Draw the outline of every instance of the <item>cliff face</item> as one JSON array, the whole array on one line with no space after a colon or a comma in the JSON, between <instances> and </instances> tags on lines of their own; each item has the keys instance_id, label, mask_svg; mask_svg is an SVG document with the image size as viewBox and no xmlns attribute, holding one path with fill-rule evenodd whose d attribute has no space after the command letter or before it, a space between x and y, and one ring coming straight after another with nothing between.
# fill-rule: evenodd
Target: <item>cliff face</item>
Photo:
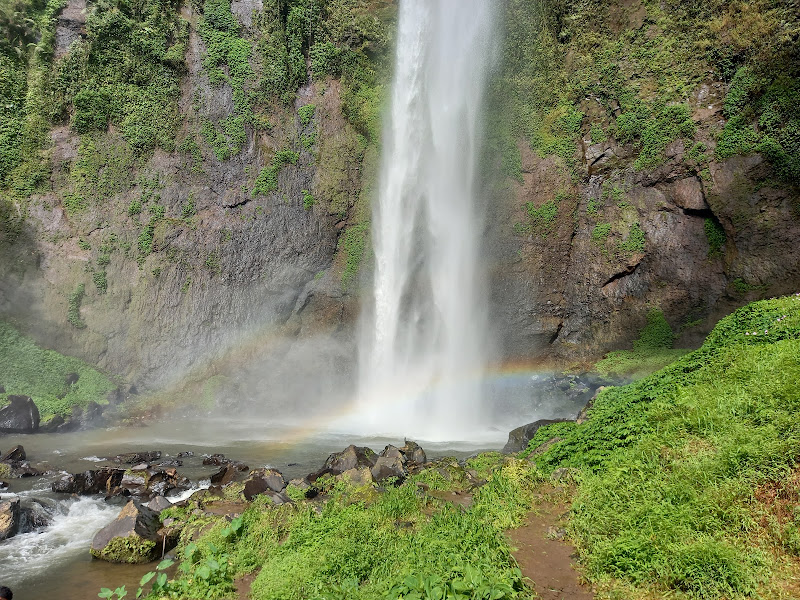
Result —
<instances>
[{"instance_id":1,"label":"cliff face","mask_svg":"<svg viewBox=\"0 0 800 600\"><path fill-rule=\"evenodd\" d=\"M28 56L11 40L3 50L3 93L13 109L2 131L9 150L1 157L0 314L48 346L83 358L143 388L164 387L181 378L204 380L243 364L272 383L310 376L341 392L352 382L359 285L369 274L358 266L368 256L369 201L376 176L380 112L389 75L393 2L217 0L158 8L145 1L139 13L109 0L95 3L72 0L38 9L38 30L24 34L39 45ZM588 359L630 344L653 307L663 311L683 345L697 344L718 318L749 300L797 290L800 280L800 204L797 187L797 103L797 22L762 2L738 3L739 14L722 2L711 2L705 15L680 3L541 2L510 0L505 3L504 57L490 105L487 181L494 182L487 210L487 258L496 338L506 358ZM747 41L767 31L775 42L748 50ZM756 69L765 56L773 58L773 71ZM736 17L753 30L736 30Z\"/></svg>"}]
</instances>

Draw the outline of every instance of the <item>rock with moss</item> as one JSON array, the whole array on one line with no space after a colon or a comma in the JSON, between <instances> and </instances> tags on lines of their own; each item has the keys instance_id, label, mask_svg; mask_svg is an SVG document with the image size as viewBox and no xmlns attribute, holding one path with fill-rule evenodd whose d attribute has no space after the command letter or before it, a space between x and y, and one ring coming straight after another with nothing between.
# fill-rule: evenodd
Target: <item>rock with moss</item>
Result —
<instances>
[{"instance_id":1,"label":"rock with moss","mask_svg":"<svg viewBox=\"0 0 800 600\"><path fill-rule=\"evenodd\" d=\"M163 540L158 532L159 526L158 514L149 508L134 501L130 501L122 510L115 520L97 533L92 542L90 553L96 558L110 562L136 564L149 562L157 558L162 549Z\"/></svg>"}]
</instances>

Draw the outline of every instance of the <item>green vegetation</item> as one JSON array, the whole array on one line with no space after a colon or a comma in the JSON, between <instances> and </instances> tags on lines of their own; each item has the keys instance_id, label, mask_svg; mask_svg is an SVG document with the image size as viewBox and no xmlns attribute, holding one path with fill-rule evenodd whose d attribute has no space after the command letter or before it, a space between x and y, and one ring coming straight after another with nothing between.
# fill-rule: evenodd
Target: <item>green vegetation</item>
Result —
<instances>
[{"instance_id":1,"label":"green vegetation","mask_svg":"<svg viewBox=\"0 0 800 600\"><path fill-rule=\"evenodd\" d=\"M514 228L515 233L520 234L526 234L532 231L535 232L543 238L546 238L551 231L555 223L558 212L558 204L553 200L549 200L538 207L532 202L527 202L525 206L529 219L528 223L517 223ZM557 195L556 200L561 200Z\"/></svg>"},{"instance_id":2,"label":"green vegetation","mask_svg":"<svg viewBox=\"0 0 800 600\"><path fill-rule=\"evenodd\" d=\"M309 104L303 106L298 109L298 116L300 123L303 127L307 127L311 123L314 116L317 107L313 104Z\"/></svg>"},{"instance_id":3,"label":"green vegetation","mask_svg":"<svg viewBox=\"0 0 800 600\"><path fill-rule=\"evenodd\" d=\"M704 231L709 244L709 258L718 255L726 242L727 238L725 231L719 223L719 222L712 218L706 218L704 224Z\"/></svg>"},{"instance_id":4,"label":"green vegetation","mask_svg":"<svg viewBox=\"0 0 800 600\"><path fill-rule=\"evenodd\" d=\"M77 285L74 291L69 295L68 302L68 310L67 319L70 324L79 329L84 329L86 325L81 318L80 313L80 309L83 298L85 294L85 285L82 283Z\"/></svg>"},{"instance_id":5,"label":"green vegetation","mask_svg":"<svg viewBox=\"0 0 800 600\"><path fill-rule=\"evenodd\" d=\"M307 190L302 190L303 198L303 206L306 211L311 210L315 202L314 196Z\"/></svg>"},{"instance_id":6,"label":"green vegetation","mask_svg":"<svg viewBox=\"0 0 800 600\"><path fill-rule=\"evenodd\" d=\"M108 285L107 280L107 275L105 270L94 272L92 277L95 285L97 289L100 294L105 294L107 290Z\"/></svg>"},{"instance_id":7,"label":"green vegetation","mask_svg":"<svg viewBox=\"0 0 800 600\"><path fill-rule=\"evenodd\" d=\"M501 73L492 89L493 120L506 125L491 128L498 139L490 143L503 154L503 173L513 176L514 143L523 138L541 155L557 155L574 177L581 135L597 143L608 138L634 146L636 169L653 169L666 161L665 148L675 140L686 139L687 160L700 160L705 150L698 149L693 139L696 130L686 100L701 82L707 81L710 70L718 80L733 81L726 102L727 122L716 151L718 158L757 151L768 157L783 178L797 182L800 171L796 139L798 128L798 64L795 45L800 26L792 5L761 0L726 1L714 0L697 5L673 0L623 6L598 0L541 2L537 0L509 0L504 7L505 42Z\"/></svg>"},{"instance_id":8,"label":"green vegetation","mask_svg":"<svg viewBox=\"0 0 800 600\"><path fill-rule=\"evenodd\" d=\"M265 195L278 189L278 176L281 170L284 166L289 164L296 165L299 159L299 153L288 150L282 150L275 153L269 166L262 169L257 177L252 192L252 196Z\"/></svg>"},{"instance_id":9,"label":"green vegetation","mask_svg":"<svg viewBox=\"0 0 800 600\"><path fill-rule=\"evenodd\" d=\"M647 323L640 333L638 339L633 342L633 350L623 350L610 352L600 361L595 366L595 370L601 374L639 378L649 374L669 364L687 352L687 350L673 350L672 347L676 336L660 309L654 308L647 313Z\"/></svg>"},{"instance_id":10,"label":"green vegetation","mask_svg":"<svg viewBox=\"0 0 800 600\"><path fill-rule=\"evenodd\" d=\"M612 227L611 224L605 223L598 223L594 228L591 235L593 242L599 245L604 246Z\"/></svg>"},{"instance_id":11,"label":"green vegetation","mask_svg":"<svg viewBox=\"0 0 800 600\"><path fill-rule=\"evenodd\" d=\"M725 114L728 119L722 132L715 151L717 158L722 159L738 154L761 153L771 161L780 177L795 183L800 182L800 150L796 141L800 131L800 67L795 66L794 72L784 72L774 76L763 74L754 67L744 66L737 70L725 100Z\"/></svg>"},{"instance_id":12,"label":"green vegetation","mask_svg":"<svg viewBox=\"0 0 800 600\"><path fill-rule=\"evenodd\" d=\"M345 256L345 267L342 273L342 285L346 287L354 280L359 270L367 245L367 239L369 231L369 223L362 223L348 227L342 239Z\"/></svg>"},{"instance_id":13,"label":"green vegetation","mask_svg":"<svg viewBox=\"0 0 800 600\"><path fill-rule=\"evenodd\" d=\"M105 132L110 123L118 127L124 139L136 153L146 153L157 147L170 151L175 147L174 134L179 121L177 106L180 73L188 35L188 24L180 18L179 4L145 0L133 11L121 0L101 0L87 16L87 39L72 46L68 55L55 64L49 84L49 95L52 99L49 116L55 122L64 121L71 114L71 126L78 133Z\"/></svg>"},{"instance_id":14,"label":"green vegetation","mask_svg":"<svg viewBox=\"0 0 800 600\"><path fill-rule=\"evenodd\" d=\"M800 295L749 304L719 322L702 347L656 373L629 386L607 389L597 397L586 424L560 424L537 432L529 447L534 448L556 434L562 439L535 460L546 471L560 467L579 468L579 485L572 508L571 531L590 578L615 585L680 592L691 598L774 597L783 564L779 558L791 552L795 519L781 514L768 493L796 477L796 457L800 448L800 425L795 417L800 397ZM653 327L653 340L666 340L663 325Z\"/></svg>"},{"instance_id":15,"label":"green vegetation","mask_svg":"<svg viewBox=\"0 0 800 600\"><path fill-rule=\"evenodd\" d=\"M619 251L626 254L631 254L637 252L644 252L646 240L645 233L637 221L630 228L627 238L618 244Z\"/></svg>"},{"instance_id":16,"label":"green vegetation","mask_svg":"<svg viewBox=\"0 0 800 600\"><path fill-rule=\"evenodd\" d=\"M3 399L9 394L23 394L31 397L39 409L43 422L56 414L69 415L73 406L86 407L90 401L105 404L107 393L115 388L115 384L105 375L79 359L62 355L54 351L42 349L30 339L22 335L10 324L0 321L0 362L3 366L2 383L6 390L6 394L0 394ZM77 373L79 377L76 383L68 384L66 378L69 373Z\"/></svg>"}]
</instances>

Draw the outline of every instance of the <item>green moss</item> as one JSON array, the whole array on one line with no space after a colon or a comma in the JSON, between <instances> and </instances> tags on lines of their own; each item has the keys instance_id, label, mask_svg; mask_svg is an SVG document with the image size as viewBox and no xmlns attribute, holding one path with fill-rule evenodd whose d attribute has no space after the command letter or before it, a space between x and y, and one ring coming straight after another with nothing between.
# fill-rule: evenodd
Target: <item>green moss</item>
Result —
<instances>
[{"instance_id":1,"label":"green moss","mask_svg":"<svg viewBox=\"0 0 800 600\"><path fill-rule=\"evenodd\" d=\"M311 210L315 202L314 196L307 190L302 190L303 198L303 206L306 211Z\"/></svg>"},{"instance_id":2,"label":"green moss","mask_svg":"<svg viewBox=\"0 0 800 600\"><path fill-rule=\"evenodd\" d=\"M593 144L602 143L606 142L608 140L608 136L601 126L597 123L592 123L590 130L590 139Z\"/></svg>"},{"instance_id":3,"label":"green moss","mask_svg":"<svg viewBox=\"0 0 800 600\"><path fill-rule=\"evenodd\" d=\"M83 298L85 294L85 285L82 283L77 285L74 291L69 295L68 302L68 308L67 319L70 324L79 329L84 329L86 325L81 318L80 313L80 309Z\"/></svg>"},{"instance_id":4,"label":"green moss","mask_svg":"<svg viewBox=\"0 0 800 600\"><path fill-rule=\"evenodd\" d=\"M554 226L558 212L558 206L554 200L550 200L537 207L531 202L526 203L526 210L530 219L529 224L531 229L539 234L545 239Z\"/></svg>"},{"instance_id":5,"label":"green moss","mask_svg":"<svg viewBox=\"0 0 800 600\"><path fill-rule=\"evenodd\" d=\"M281 170L284 166L289 164L296 165L299 159L299 153L288 150L282 150L275 153L269 166L262 169L257 177L252 192L252 196L265 195L278 189L278 176Z\"/></svg>"},{"instance_id":6,"label":"green moss","mask_svg":"<svg viewBox=\"0 0 800 600\"><path fill-rule=\"evenodd\" d=\"M348 228L343 237L343 248L345 255L345 267L342 273L342 285L346 287L353 281L358 273L367 245L367 241L369 230L369 223L362 223Z\"/></svg>"},{"instance_id":7,"label":"green moss","mask_svg":"<svg viewBox=\"0 0 800 600\"><path fill-rule=\"evenodd\" d=\"M664 151L669 144L679 138L691 139L695 132L695 126L691 116L691 111L687 105L667 105L654 114L653 118L647 122L640 135L642 149L633 166L639 170L643 169L654 168L662 164L666 158Z\"/></svg>"},{"instance_id":8,"label":"green moss","mask_svg":"<svg viewBox=\"0 0 800 600\"><path fill-rule=\"evenodd\" d=\"M97 290L101 294L105 294L107 290L108 285L107 280L107 275L105 270L94 272L92 278Z\"/></svg>"},{"instance_id":9,"label":"green moss","mask_svg":"<svg viewBox=\"0 0 800 600\"><path fill-rule=\"evenodd\" d=\"M660 309L654 308L647 313L647 324L642 330L638 339L633 344L634 350L650 350L666 348L671 348L675 339L675 336L669 324L666 320L663 313Z\"/></svg>"},{"instance_id":10,"label":"green moss","mask_svg":"<svg viewBox=\"0 0 800 600\"><path fill-rule=\"evenodd\" d=\"M300 122L300 124L304 127L308 126L312 121L317 107L313 104L309 104L303 106L298 109L298 115Z\"/></svg>"},{"instance_id":11,"label":"green moss","mask_svg":"<svg viewBox=\"0 0 800 600\"><path fill-rule=\"evenodd\" d=\"M11 475L11 470L10 465L9 465L5 463L0 463L0 480L9 478Z\"/></svg>"},{"instance_id":12,"label":"green moss","mask_svg":"<svg viewBox=\"0 0 800 600\"><path fill-rule=\"evenodd\" d=\"M631 254L637 252L641 252L645 251L646 239L645 233L637 221L630 228L627 238L618 244L619 251L625 254Z\"/></svg>"},{"instance_id":13,"label":"green moss","mask_svg":"<svg viewBox=\"0 0 800 600\"><path fill-rule=\"evenodd\" d=\"M592 241L600 246L604 246L607 239L611 231L612 225L607 223L598 223L594 228L591 235Z\"/></svg>"},{"instance_id":14,"label":"green moss","mask_svg":"<svg viewBox=\"0 0 800 600\"><path fill-rule=\"evenodd\" d=\"M3 383L7 394L23 394L32 397L39 409L43 421L55 414L69 415L73 405L84 407L91 401L105 405L107 393L115 388L115 383L102 373L79 359L62 355L54 351L40 348L30 339L21 335L12 325L0 321L0 362L3 366ZM66 384L66 376L71 373L76 373L80 376L76 383Z\"/></svg>"},{"instance_id":15,"label":"green moss","mask_svg":"<svg viewBox=\"0 0 800 600\"><path fill-rule=\"evenodd\" d=\"M727 237L723 228L714 218L706 218L704 224L704 231L709 244L709 257L712 257L720 253L721 249L727 241Z\"/></svg>"},{"instance_id":16,"label":"green moss","mask_svg":"<svg viewBox=\"0 0 800 600\"><path fill-rule=\"evenodd\" d=\"M91 548L91 553L94 557L114 563L142 564L154 560L158 554L157 544L153 541L144 539L137 536L131 536L127 537L118 537L114 538L100 551Z\"/></svg>"}]
</instances>

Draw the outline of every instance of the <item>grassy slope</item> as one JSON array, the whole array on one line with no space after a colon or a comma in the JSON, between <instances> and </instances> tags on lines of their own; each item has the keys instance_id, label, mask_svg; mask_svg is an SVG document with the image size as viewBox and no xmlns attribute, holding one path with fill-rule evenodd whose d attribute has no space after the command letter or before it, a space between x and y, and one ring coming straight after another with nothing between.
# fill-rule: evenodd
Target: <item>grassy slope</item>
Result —
<instances>
[{"instance_id":1,"label":"grassy slope","mask_svg":"<svg viewBox=\"0 0 800 600\"><path fill-rule=\"evenodd\" d=\"M755 592L775 585L784 558L797 554L797 525L793 517L781 521L769 516L769 507L755 501L759 490L784 480L795 468L800 449L800 422L796 416L800 403L800 296L754 302L721 321L700 348L653 375L628 386L606 390L597 399L586 424L563 425L540 432L530 445L531 449L555 434L563 439L536 460L541 468L574 467L580 484L573 508L572 531L590 575L597 580L619 578L637 586L681 591L702 598L737 597Z\"/></svg>"},{"instance_id":2,"label":"grassy slope","mask_svg":"<svg viewBox=\"0 0 800 600\"><path fill-rule=\"evenodd\" d=\"M107 393L117 386L105 375L79 359L62 355L54 351L40 348L31 340L23 336L8 324L0 321L0 383L6 388L6 394L0 394L0 400L4 400L8 394L23 394L32 397L40 411L43 421L56 414L69 415L73 405L85 407L91 400L105 405ZM79 377L78 381L70 386L65 380L68 373L77 373Z\"/></svg>"}]
</instances>

